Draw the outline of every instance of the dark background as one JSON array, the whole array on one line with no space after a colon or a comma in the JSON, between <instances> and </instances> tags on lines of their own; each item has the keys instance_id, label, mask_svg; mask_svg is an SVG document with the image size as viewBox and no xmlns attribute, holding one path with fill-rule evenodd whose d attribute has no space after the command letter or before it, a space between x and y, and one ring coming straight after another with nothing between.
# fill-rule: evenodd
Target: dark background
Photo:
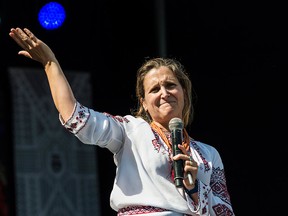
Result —
<instances>
[{"instance_id":1,"label":"dark background","mask_svg":"<svg viewBox=\"0 0 288 216\"><path fill-rule=\"evenodd\" d=\"M147 57L165 56L176 58L183 63L191 76L194 89L197 95L195 103L195 119L189 131L192 137L216 147L221 154L225 169L228 188L236 215L283 215L286 202L285 196L287 192L287 139L287 92L287 12L282 2L231 1L167 1L163 0L115 1L89 1L81 0L59 1L67 7L67 18L63 27L57 30L49 31L42 29L37 20L38 9L45 1L23 0L19 1L1 0L0 9L1 14L0 33L1 66L0 111L1 159L6 166L8 175L9 205L13 212L14 198L13 189L13 152L11 128L11 112L9 84L7 68L11 66L31 67L43 67L38 63L17 55L19 48L8 36L10 27L28 27L41 39L45 41L54 51L64 70L79 70L91 72L93 91L93 109L121 115L130 113L130 109L136 106L134 92L137 69ZM112 155L108 150L99 148L99 155L102 210L103 215L117 215L109 206L109 198L115 171Z\"/></svg>"}]
</instances>

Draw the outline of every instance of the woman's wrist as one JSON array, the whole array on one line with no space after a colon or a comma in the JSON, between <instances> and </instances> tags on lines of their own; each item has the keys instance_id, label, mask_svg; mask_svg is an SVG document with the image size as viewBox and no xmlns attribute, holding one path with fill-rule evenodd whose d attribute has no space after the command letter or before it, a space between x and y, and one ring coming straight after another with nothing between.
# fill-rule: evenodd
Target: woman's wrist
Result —
<instances>
[{"instance_id":1,"label":"woman's wrist","mask_svg":"<svg viewBox=\"0 0 288 216\"><path fill-rule=\"evenodd\" d=\"M195 183L195 184L194 188L190 189L190 190L186 188L185 187L185 191L189 196L193 196L191 195L198 192L198 181L196 178Z\"/></svg>"}]
</instances>

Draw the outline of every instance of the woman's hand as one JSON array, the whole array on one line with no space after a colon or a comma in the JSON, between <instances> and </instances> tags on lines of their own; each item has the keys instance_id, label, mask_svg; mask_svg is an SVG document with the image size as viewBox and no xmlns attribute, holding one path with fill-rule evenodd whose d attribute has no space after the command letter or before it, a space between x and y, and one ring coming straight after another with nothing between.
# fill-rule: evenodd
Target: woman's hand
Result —
<instances>
[{"instance_id":1,"label":"woman's hand","mask_svg":"<svg viewBox=\"0 0 288 216\"><path fill-rule=\"evenodd\" d=\"M52 61L56 61L55 55L54 54L50 48L42 41L37 38L29 29L25 28L23 30L20 28L12 28L10 31L9 35L23 50L19 51L18 54L32 59L39 62L45 67L47 63L49 63Z\"/></svg>"},{"instance_id":2,"label":"woman's hand","mask_svg":"<svg viewBox=\"0 0 288 216\"><path fill-rule=\"evenodd\" d=\"M198 170L198 166L197 162L193 160L193 159L182 145L178 145L179 149L184 153L182 154L178 154L173 157L173 160L177 160L181 159L183 160L184 172L184 176L183 183L186 189L188 190L192 190L195 186L196 179ZM190 182L189 176L190 174L192 178L192 182Z\"/></svg>"}]
</instances>

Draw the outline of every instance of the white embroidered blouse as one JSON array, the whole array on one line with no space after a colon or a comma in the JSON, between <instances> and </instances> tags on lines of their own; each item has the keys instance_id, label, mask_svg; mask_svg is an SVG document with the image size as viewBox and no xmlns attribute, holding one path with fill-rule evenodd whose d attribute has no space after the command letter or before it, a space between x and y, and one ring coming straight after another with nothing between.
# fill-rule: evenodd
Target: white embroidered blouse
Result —
<instances>
[{"instance_id":1,"label":"white embroidered blouse","mask_svg":"<svg viewBox=\"0 0 288 216\"><path fill-rule=\"evenodd\" d=\"M198 163L199 167L197 176L199 189L198 190L199 204L195 205L192 199L184 192L182 193L178 191L174 184L171 176L172 164L171 156L172 152L157 133L153 131L149 124L141 118L136 118L130 115L124 116L113 116L109 114L95 111L84 106L77 102L71 116L67 122L63 122L60 115L60 120L63 126L77 137L82 143L96 145L100 147L109 149L114 155L114 161L117 167L115 179L110 198L110 205L119 215L150 215L148 216L189 215L233 216L234 215L226 185L226 182L223 165L219 154L215 148L204 143L191 139L190 144L191 154L194 160Z\"/></svg>"}]
</instances>

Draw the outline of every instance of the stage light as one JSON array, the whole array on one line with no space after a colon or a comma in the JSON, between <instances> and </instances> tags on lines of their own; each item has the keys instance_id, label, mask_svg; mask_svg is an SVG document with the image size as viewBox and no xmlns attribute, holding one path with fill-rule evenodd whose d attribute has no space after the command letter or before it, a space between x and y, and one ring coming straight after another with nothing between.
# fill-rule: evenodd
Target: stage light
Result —
<instances>
[{"instance_id":1,"label":"stage light","mask_svg":"<svg viewBox=\"0 0 288 216\"><path fill-rule=\"evenodd\" d=\"M38 20L41 26L46 29L49 30L53 30L58 28L62 26L63 22L64 22L66 17L66 13L64 8L60 3L54 2L50 2L46 4L40 9L40 10L38 14Z\"/></svg>"}]
</instances>

